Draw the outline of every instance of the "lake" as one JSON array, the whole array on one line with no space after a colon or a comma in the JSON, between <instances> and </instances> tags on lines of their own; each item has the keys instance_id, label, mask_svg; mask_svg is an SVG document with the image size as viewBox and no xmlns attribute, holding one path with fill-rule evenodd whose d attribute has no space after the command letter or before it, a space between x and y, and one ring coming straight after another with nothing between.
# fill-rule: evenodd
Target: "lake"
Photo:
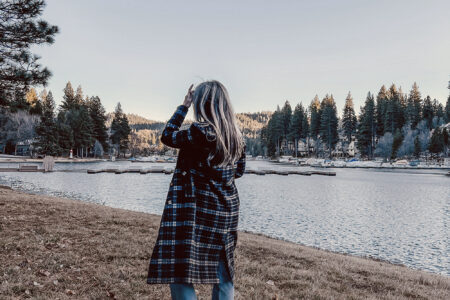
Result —
<instances>
[{"instance_id":1,"label":"lake","mask_svg":"<svg viewBox=\"0 0 450 300\"><path fill-rule=\"evenodd\" d=\"M372 169L329 169L337 173L337 177L291 175L287 176L246 174L235 181L241 198L239 229L254 232L310 246L354 255L375 257L415 268L450 276L450 246L449 242L450 222L450 178L445 176L445 171L380 170ZM156 214L161 214L172 175L158 174L86 174L84 169L113 167L117 168L140 167L147 168L154 165L173 166L175 164L136 163L122 162L70 163L57 163L55 170L72 170L72 172L34 173L0 173L0 183L21 190L70 198L115 207ZM247 160L247 168L297 168L263 161ZM4 168L9 164L1 164Z\"/></svg>"}]
</instances>

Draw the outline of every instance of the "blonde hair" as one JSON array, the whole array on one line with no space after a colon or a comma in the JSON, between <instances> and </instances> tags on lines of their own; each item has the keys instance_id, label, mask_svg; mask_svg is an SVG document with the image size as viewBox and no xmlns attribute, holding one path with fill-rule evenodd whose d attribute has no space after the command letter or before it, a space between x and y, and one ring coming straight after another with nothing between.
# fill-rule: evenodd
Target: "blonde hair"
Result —
<instances>
[{"instance_id":1,"label":"blonde hair","mask_svg":"<svg viewBox=\"0 0 450 300\"><path fill-rule=\"evenodd\" d=\"M199 122L206 122L214 128L216 135L216 148L214 152L209 155L208 159L216 161L215 165L222 167L228 164L234 164L240 157L244 148L244 142L242 134L237 124L237 121L230 100L228 93L223 84L215 80L200 83L195 89L193 96L194 117Z\"/></svg>"}]
</instances>

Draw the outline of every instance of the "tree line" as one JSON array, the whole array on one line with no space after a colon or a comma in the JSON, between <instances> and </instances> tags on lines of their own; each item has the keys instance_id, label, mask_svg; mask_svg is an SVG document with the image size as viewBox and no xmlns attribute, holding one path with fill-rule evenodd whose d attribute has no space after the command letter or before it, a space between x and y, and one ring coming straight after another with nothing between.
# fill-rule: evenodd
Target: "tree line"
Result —
<instances>
[{"instance_id":1,"label":"tree line","mask_svg":"<svg viewBox=\"0 0 450 300\"><path fill-rule=\"evenodd\" d=\"M348 148L352 140L356 140L356 146L362 156L370 158L377 156L394 159L399 156L418 156L425 151L437 154L446 152L448 148L448 131L444 125L450 122L450 95L444 107L437 99L432 100L430 96L422 98L418 86L414 83L408 95L394 84L387 88L383 85L376 96L369 92L358 116L355 113L352 94L348 93L342 113L343 117L339 118L335 100L333 95L326 95L322 100L316 95L308 107L304 107L302 103L297 104L293 110L288 100L281 109L279 105L265 127L261 131L261 139L265 145L269 156L284 154L298 155L297 146L300 140L306 145L307 152L301 155L332 156L338 142L343 152ZM294 150L287 146L293 142Z\"/></svg>"},{"instance_id":2,"label":"tree line","mask_svg":"<svg viewBox=\"0 0 450 300\"><path fill-rule=\"evenodd\" d=\"M128 149L130 129L127 116L123 113L120 102L117 105L109 131L106 125L106 113L99 96L84 97L81 85L75 91L69 81L64 88L63 100L57 109L52 92L44 89L38 96L35 89L31 88L23 97L16 97L6 105L2 106L0 121L2 135L0 139L4 141L7 147L16 149L19 142L27 141L32 145L35 152L50 155L69 155L70 149L77 157L101 156L112 147L116 149L118 153L123 153Z\"/></svg>"}]
</instances>

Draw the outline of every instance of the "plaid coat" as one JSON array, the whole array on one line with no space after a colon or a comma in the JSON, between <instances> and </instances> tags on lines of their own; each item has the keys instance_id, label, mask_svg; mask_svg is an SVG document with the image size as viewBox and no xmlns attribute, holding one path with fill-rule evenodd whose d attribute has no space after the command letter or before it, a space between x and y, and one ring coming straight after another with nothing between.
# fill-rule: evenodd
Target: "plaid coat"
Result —
<instances>
[{"instance_id":1,"label":"plaid coat","mask_svg":"<svg viewBox=\"0 0 450 300\"><path fill-rule=\"evenodd\" d=\"M180 105L166 125L161 137L161 141L168 146L180 149L178 158L165 203L157 239L150 261L147 283L219 283L217 272L221 251L225 251L226 262L231 278L234 279L234 251L236 246L239 206L239 196L235 184L234 179L242 176L245 169L245 148L238 162L221 168L209 165L206 158L211 149L215 147L216 136L213 128L206 123L193 122L186 130L179 130L188 110L186 106Z\"/></svg>"}]
</instances>

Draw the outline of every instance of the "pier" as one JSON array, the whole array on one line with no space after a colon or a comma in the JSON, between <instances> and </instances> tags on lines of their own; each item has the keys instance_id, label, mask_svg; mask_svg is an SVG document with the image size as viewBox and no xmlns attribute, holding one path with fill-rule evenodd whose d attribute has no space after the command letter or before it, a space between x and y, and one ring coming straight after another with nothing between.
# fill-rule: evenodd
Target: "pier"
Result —
<instances>
[{"instance_id":1,"label":"pier","mask_svg":"<svg viewBox=\"0 0 450 300\"><path fill-rule=\"evenodd\" d=\"M93 169L56 170L50 171L48 172L78 172L90 174L108 173L117 174L123 174L128 173L141 174L143 175L151 173L170 174L174 172L174 167L154 166L150 168L139 168L137 167L125 169L115 168ZM302 171L303 170L287 169L285 170L265 168L261 169L255 169L247 168L244 174L265 175L279 175L283 176L294 175L310 176L313 175L332 176L336 176L336 172L332 171L316 170L315 169ZM40 172L45 173L44 169L40 168L36 165L22 165L15 168L0 168L0 172Z\"/></svg>"},{"instance_id":2,"label":"pier","mask_svg":"<svg viewBox=\"0 0 450 300\"><path fill-rule=\"evenodd\" d=\"M16 168L0 168L0 172L45 172L45 170L44 169L40 169L37 165L22 165Z\"/></svg>"},{"instance_id":3,"label":"pier","mask_svg":"<svg viewBox=\"0 0 450 300\"><path fill-rule=\"evenodd\" d=\"M299 175L308 176L315 175L332 176L336 176L336 172L329 171L315 170L304 171L296 170L285 170L263 169L246 169L245 174L265 175L268 174L287 176L290 175ZM154 166L156 167L142 169L138 168L122 169L91 169L87 170L87 174L110 173L120 174L131 173L141 173L139 174L158 173L171 174L174 172L174 168L168 167L164 167Z\"/></svg>"}]
</instances>

